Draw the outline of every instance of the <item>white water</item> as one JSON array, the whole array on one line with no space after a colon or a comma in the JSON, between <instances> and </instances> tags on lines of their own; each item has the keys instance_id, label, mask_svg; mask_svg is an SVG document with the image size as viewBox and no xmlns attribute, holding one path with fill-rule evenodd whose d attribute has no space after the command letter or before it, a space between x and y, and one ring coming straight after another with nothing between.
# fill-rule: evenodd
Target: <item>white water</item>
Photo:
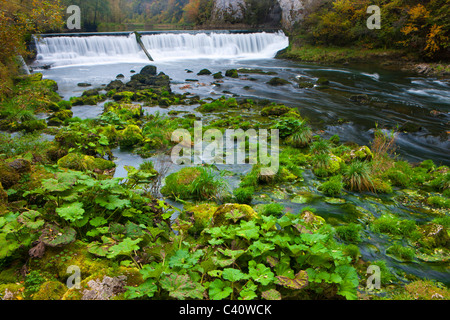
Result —
<instances>
[{"instance_id":1,"label":"white water","mask_svg":"<svg viewBox=\"0 0 450 320\"><path fill-rule=\"evenodd\" d=\"M128 62L144 62L148 60L136 40L134 34L127 36L89 36L85 37L71 36L67 36L47 37L36 40L37 55L36 62L40 64L49 65L55 67L73 65L85 65Z\"/></svg>"},{"instance_id":2,"label":"white water","mask_svg":"<svg viewBox=\"0 0 450 320\"><path fill-rule=\"evenodd\" d=\"M276 33L248 33L244 34L218 33L167 33L152 35L145 35L141 38L144 45L152 56L155 62L164 61L192 59L260 59L273 58L278 51L286 48L289 44L289 40L282 32ZM36 41L37 53L36 63L55 67L77 65L84 65L118 63L122 62L141 63L149 62L146 55L137 43L134 34L127 36L65 36L45 37Z\"/></svg>"},{"instance_id":3,"label":"white water","mask_svg":"<svg viewBox=\"0 0 450 320\"><path fill-rule=\"evenodd\" d=\"M157 61L191 59L199 59L203 58L210 59L260 59L273 58L277 52L285 48L289 45L289 40L282 32L276 33L263 33L238 34L218 33L205 34L207 33L198 33L192 34L188 33L148 35L142 37L142 42L152 56Z\"/></svg>"}]
</instances>

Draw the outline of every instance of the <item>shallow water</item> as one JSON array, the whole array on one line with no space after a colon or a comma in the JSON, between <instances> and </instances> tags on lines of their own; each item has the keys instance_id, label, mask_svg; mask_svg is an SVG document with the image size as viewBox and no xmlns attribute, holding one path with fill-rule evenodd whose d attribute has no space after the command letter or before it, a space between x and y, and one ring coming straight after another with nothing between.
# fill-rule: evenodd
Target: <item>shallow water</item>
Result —
<instances>
[{"instance_id":1,"label":"shallow water","mask_svg":"<svg viewBox=\"0 0 450 320\"><path fill-rule=\"evenodd\" d=\"M121 74L126 77L121 81L127 82L133 74L132 70L138 72L147 64L157 65L158 70L170 76L172 80L172 90L176 93L188 92L203 97L238 96L242 98L265 99L298 108L299 112L310 121L312 127L326 137L337 133L343 141L353 141L361 145L371 143L375 126L389 130L410 121L421 127L416 133L400 133L396 134L397 152L408 161L416 162L431 159L437 164L450 165L450 142L446 133L449 129L450 113L450 81L421 77L403 72L386 70L376 66L326 66L266 58L232 58L214 59L198 56L148 62L140 56L127 61L96 61L83 64L69 64L41 71L45 78L57 80L60 95L67 99L73 96L80 96L85 89L104 86ZM317 192L319 182L310 172L304 171L304 180L297 189L288 191L282 186L277 186L279 190L263 190L256 195L254 204L276 201L284 204L288 211L297 212L308 206L314 207L317 213L334 225L351 222L364 222L367 216L379 217L383 213L392 212L404 218L426 221L431 219L421 212L403 207L389 197L385 199L352 193L344 194L342 203L336 203ZM366 229L363 241L359 246L363 259L370 261L381 259L386 260L389 265L421 277L436 279L449 285L448 266L437 263L426 263L417 261L404 263L386 255L385 251L392 243L387 237L374 234ZM198 71L207 67L213 73L221 71L224 75L227 69L252 68L278 72L277 76L291 81L290 85L275 87L266 84L274 75L249 74L238 79L226 78L216 82L212 76L197 76ZM113 153L117 158L116 177L124 178L128 175L125 166L138 167L144 160L140 156L116 148ZM103 103L96 106L73 106L74 116L84 119L97 117L101 114ZM238 186L240 176L252 169L249 165L236 166L218 166L220 170L229 170L235 174L226 177L233 189ZM324 89L315 88L300 89L294 80L299 79L315 82L320 76L329 79L330 85ZM172 106L168 108L145 107L144 112L166 114L171 110L193 112L197 106ZM375 103L366 105L351 101L350 97L357 94L367 94ZM84 88L76 86L81 82L91 83L92 87ZM182 167L171 164L168 174ZM175 206L182 208L181 204L173 202ZM302 194L303 198L292 198ZM187 79L199 80L193 82Z\"/></svg>"}]
</instances>

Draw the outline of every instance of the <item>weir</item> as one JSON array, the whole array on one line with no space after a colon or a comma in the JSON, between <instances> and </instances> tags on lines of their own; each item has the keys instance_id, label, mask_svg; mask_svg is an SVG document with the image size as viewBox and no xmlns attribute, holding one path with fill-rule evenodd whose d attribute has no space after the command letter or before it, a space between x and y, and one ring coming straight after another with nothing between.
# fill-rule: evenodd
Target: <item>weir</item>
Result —
<instances>
[{"instance_id":1,"label":"weir","mask_svg":"<svg viewBox=\"0 0 450 320\"><path fill-rule=\"evenodd\" d=\"M212 31L180 32L144 32L139 34L126 32L125 33L63 34L46 35L41 37L35 37L35 41L37 54L36 63L41 65L62 66L85 64L114 63L129 62L144 63L149 60L160 61L191 59L259 59L273 58L277 52L285 48L289 45L288 37L282 32L262 32Z\"/></svg>"}]
</instances>

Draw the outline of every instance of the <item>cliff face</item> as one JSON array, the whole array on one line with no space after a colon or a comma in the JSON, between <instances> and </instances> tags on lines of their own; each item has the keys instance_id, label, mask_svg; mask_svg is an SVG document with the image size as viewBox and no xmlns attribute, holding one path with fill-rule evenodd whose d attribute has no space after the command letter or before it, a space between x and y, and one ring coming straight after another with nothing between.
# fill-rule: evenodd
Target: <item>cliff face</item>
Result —
<instances>
[{"instance_id":1,"label":"cliff face","mask_svg":"<svg viewBox=\"0 0 450 320\"><path fill-rule=\"evenodd\" d=\"M306 12L310 11L314 7L320 4L323 0L274 0L272 1L266 1L271 8L268 8L267 17L269 19L279 19L279 22L284 28L289 29L297 22L303 18ZM216 21L220 21L227 17L229 21L231 18L236 21L242 20L246 14L246 10L251 10L255 7L251 3L259 0L214 0L213 13L213 19Z\"/></svg>"}]
</instances>

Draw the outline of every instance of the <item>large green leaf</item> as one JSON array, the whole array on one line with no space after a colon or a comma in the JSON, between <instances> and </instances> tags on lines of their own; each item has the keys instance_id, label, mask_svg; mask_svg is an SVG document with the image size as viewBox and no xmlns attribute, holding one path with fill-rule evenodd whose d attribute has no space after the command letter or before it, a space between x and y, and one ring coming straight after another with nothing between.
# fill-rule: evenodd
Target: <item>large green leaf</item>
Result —
<instances>
[{"instance_id":1,"label":"large green leaf","mask_svg":"<svg viewBox=\"0 0 450 320\"><path fill-rule=\"evenodd\" d=\"M210 299L215 300L222 300L230 296L233 291L234 290L230 287L229 283L223 281L219 279L215 279L210 285L209 288L209 295Z\"/></svg>"},{"instance_id":2,"label":"large green leaf","mask_svg":"<svg viewBox=\"0 0 450 320\"><path fill-rule=\"evenodd\" d=\"M271 283L275 280L274 274L269 267L268 267L263 264L257 264L254 260L250 260L248 266L249 264L249 274L252 279L264 285L267 285Z\"/></svg>"},{"instance_id":3,"label":"large green leaf","mask_svg":"<svg viewBox=\"0 0 450 320\"><path fill-rule=\"evenodd\" d=\"M173 298L180 300L191 299L203 299L204 288L201 284L197 282L193 282L188 274L182 275L172 273L160 280L161 287L169 292L169 295Z\"/></svg>"},{"instance_id":4,"label":"large green leaf","mask_svg":"<svg viewBox=\"0 0 450 320\"><path fill-rule=\"evenodd\" d=\"M244 279L248 279L248 275L245 274L241 271L237 269L231 268L225 268L223 271L222 276L224 280L227 280L232 282L236 282Z\"/></svg>"},{"instance_id":5,"label":"large green leaf","mask_svg":"<svg viewBox=\"0 0 450 320\"><path fill-rule=\"evenodd\" d=\"M56 209L56 211L60 217L66 220L74 222L74 221L82 219L85 212L83 208L83 203L79 202L72 202L74 203L70 203L66 204L61 207Z\"/></svg>"},{"instance_id":6,"label":"large green leaf","mask_svg":"<svg viewBox=\"0 0 450 320\"><path fill-rule=\"evenodd\" d=\"M40 240L47 246L54 247L58 247L66 245L71 243L76 240L76 231L72 228L69 227L61 228L55 225L47 225L43 231L41 235Z\"/></svg>"},{"instance_id":7,"label":"large green leaf","mask_svg":"<svg viewBox=\"0 0 450 320\"><path fill-rule=\"evenodd\" d=\"M181 249L177 251L176 251L175 255L170 258L169 261L169 265L172 269L173 268L177 267L187 269L191 268L198 262L199 258L203 255L203 251L202 250L198 250L193 253L190 253L188 249Z\"/></svg>"},{"instance_id":8,"label":"large green leaf","mask_svg":"<svg viewBox=\"0 0 450 320\"><path fill-rule=\"evenodd\" d=\"M106 256L107 258L111 259L115 258L120 255L130 255L133 251L137 250L141 249L140 248L137 244L143 240L139 239L133 240L129 238L125 238L122 242L109 248L108 252Z\"/></svg>"},{"instance_id":9,"label":"large green leaf","mask_svg":"<svg viewBox=\"0 0 450 320\"><path fill-rule=\"evenodd\" d=\"M286 288L290 289L299 290L307 286L308 284L308 274L306 271L302 270L301 271L297 273L293 279L283 276L277 276L276 278L278 279L278 283Z\"/></svg>"},{"instance_id":10,"label":"large green leaf","mask_svg":"<svg viewBox=\"0 0 450 320\"><path fill-rule=\"evenodd\" d=\"M134 299L143 297L152 298L157 291L158 290L158 286L152 281L148 280L143 283L137 287L129 287L131 286L124 287L128 290L125 293L125 298L130 299Z\"/></svg>"}]
</instances>

